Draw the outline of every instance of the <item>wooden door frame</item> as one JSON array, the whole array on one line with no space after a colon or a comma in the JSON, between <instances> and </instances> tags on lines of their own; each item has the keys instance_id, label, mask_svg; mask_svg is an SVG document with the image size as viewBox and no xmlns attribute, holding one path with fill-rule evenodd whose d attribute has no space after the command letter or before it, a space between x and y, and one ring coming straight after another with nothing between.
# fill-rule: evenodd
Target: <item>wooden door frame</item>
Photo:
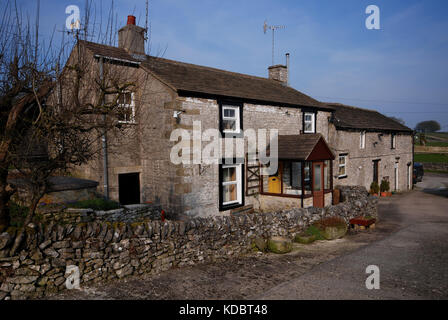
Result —
<instances>
[{"instance_id":1,"label":"wooden door frame","mask_svg":"<svg viewBox=\"0 0 448 320\"><path fill-rule=\"evenodd\" d=\"M324 176L324 162L323 160L321 161L313 161L312 164L312 188L313 202L313 206L315 206L315 199L319 197L322 202L322 207L326 206L325 205L325 198L324 185L325 187L324 181L325 177ZM314 190L315 182L315 165L320 165L321 171L321 189L320 191L316 191Z\"/></svg>"}]
</instances>

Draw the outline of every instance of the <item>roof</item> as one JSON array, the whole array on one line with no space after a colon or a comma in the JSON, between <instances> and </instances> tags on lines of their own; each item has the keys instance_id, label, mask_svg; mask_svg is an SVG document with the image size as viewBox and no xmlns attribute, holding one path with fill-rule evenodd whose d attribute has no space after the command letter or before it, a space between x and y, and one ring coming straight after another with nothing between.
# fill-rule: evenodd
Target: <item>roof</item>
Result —
<instances>
[{"instance_id":1,"label":"roof","mask_svg":"<svg viewBox=\"0 0 448 320\"><path fill-rule=\"evenodd\" d=\"M330 106L334 108L334 125L339 129L375 130L393 131L408 132L412 132L412 129L374 110L365 109L346 105L337 103L326 103Z\"/></svg>"},{"instance_id":2,"label":"roof","mask_svg":"<svg viewBox=\"0 0 448 320\"><path fill-rule=\"evenodd\" d=\"M66 176L54 176L49 178L49 188L48 192L57 192L69 190L77 190L82 189L95 188L98 186L98 182L91 180L77 178ZM18 177L8 178L8 182L19 187L25 187L30 185L30 182L28 178L24 177L16 176Z\"/></svg>"},{"instance_id":3,"label":"roof","mask_svg":"<svg viewBox=\"0 0 448 320\"><path fill-rule=\"evenodd\" d=\"M296 106L315 107L329 110L333 109L326 104L318 101L302 93L275 80L222 70L209 67L202 66L146 55L135 55L129 54L125 49L84 41L79 42L95 54L113 58L125 60L133 62L139 62L143 68L149 71L182 95L197 94L236 98L278 104Z\"/></svg>"},{"instance_id":4,"label":"roof","mask_svg":"<svg viewBox=\"0 0 448 320\"><path fill-rule=\"evenodd\" d=\"M298 135L278 135L278 159L303 160L319 160L334 159L334 156L321 134L302 134Z\"/></svg>"}]
</instances>

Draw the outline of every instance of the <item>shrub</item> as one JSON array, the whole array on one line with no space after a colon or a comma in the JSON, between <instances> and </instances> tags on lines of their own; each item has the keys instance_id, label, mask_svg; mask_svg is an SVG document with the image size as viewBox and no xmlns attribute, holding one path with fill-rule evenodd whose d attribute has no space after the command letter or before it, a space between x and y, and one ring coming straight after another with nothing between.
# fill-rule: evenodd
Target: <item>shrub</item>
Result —
<instances>
[{"instance_id":1,"label":"shrub","mask_svg":"<svg viewBox=\"0 0 448 320\"><path fill-rule=\"evenodd\" d=\"M374 181L374 182L371 183L370 188L370 192L371 194L375 194L376 192L376 195L379 191L379 187L378 183Z\"/></svg>"},{"instance_id":2,"label":"shrub","mask_svg":"<svg viewBox=\"0 0 448 320\"><path fill-rule=\"evenodd\" d=\"M384 179L381 182L380 187L380 191L383 192L388 192L390 190L390 186L389 181L388 181Z\"/></svg>"},{"instance_id":3,"label":"shrub","mask_svg":"<svg viewBox=\"0 0 448 320\"><path fill-rule=\"evenodd\" d=\"M24 221L28 213L29 209L28 207L22 206L12 201L10 201L9 205L10 221L10 225L14 227L22 227Z\"/></svg>"},{"instance_id":4,"label":"shrub","mask_svg":"<svg viewBox=\"0 0 448 320\"><path fill-rule=\"evenodd\" d=\"M102 198L97 198L95 199L94 199L79 201L75 203L69 205L69 207L74 208L87 209L89 208L95 210L102 210L104 211L116 209L120 208L120 204L117 202L111 200L107 200Z\"/></svg>"}]
</instances>

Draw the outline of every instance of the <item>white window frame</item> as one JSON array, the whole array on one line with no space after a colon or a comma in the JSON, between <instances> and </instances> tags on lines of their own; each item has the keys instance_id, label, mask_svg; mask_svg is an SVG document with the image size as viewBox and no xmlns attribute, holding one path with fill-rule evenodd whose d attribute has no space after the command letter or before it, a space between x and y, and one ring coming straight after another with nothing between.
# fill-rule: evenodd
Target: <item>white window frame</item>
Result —
<instances>
[{"instance_id":1,"label":"white window frame","mask_svg":"<svg viewBox=\"0 0 448 320\"><path fill-rule=\"evenodd\" d=\"M122 123L135 123L135 105L134 92L132 92L126 91L128 92L123 92L123 94L131 93L131 103L129 104L118 104L118 108L131 108L131 119L129 120L120 120L117 122Z\"/></svg>"},{"instance_id":2,"label":"white window frame","mask_svg":"<svg viewBox=\"0 0 448 320\"><path fill-rule=\"evenodd\" d=\"M315 118L316 114L312 112L304 112L303 117L304 117L303 121L304 125L303 131L305 132L303 133L315 133ZM306 125L307 123L311 123L311 130L306 130ZM308 115L311 116L311 121L307 121L306 118Z\"/></svg>"},{"instance_id":3,"label":"white window frame","mask_svg":"<svg viewBox=\"0 0 448 320\"><path fill-rule=\"evenodd\" d=\"M338 178L342 178L347 177L347 162L348 154L340 154L338 157ZM340 175L339 174L339 169L342 167L344 167L344 174ZM341 164L341 158L344 158L344 164Z\"/></svg>"},{"instance_id":4,"label":"white window frame","mask_svg":"<svg viewBox=\"0 0 448 320\"><path fill-rule=\"evenodd\" d=\"M366 141L366 131L361 131L360 136L360 149L365 149Z\"/></svg>"},{"instance_id":5,"label":"white window frame","mask_svg":"<svg viewBox=\"0 0 448 320\"><path fill-rule=\"evenodd\" d=\"M240 120L241 122L240 115L240 106L230 105L222 105L222 123L226 120L234 120L235 122L235 130L227 129L223 129L224 134L225 133L240 133L241 129ZM235 116L233 117L229 117L225 116L225 110L230 110L228 109L236 111L235 112Z\"/></svg>"},{"instance_id":6,"label":"white window frame","mask_svg":"<svg viewBox=\"0 0 448 320\"><path fill-rule=\"evenodd\" d=\"M223 199L222 206L223 207L235 204L242 204L242 164L232 164L228 165L222 165L221 170L223 170L229 168L236 168L236 181L229 181L227 182L221 181L221 186L222 193L224 192L224 188L222 187L229 185L236 185L237 189L236 191L237 193L237 200L235 200L226 202L225 203Z\"/></svg>"}]
</instances>

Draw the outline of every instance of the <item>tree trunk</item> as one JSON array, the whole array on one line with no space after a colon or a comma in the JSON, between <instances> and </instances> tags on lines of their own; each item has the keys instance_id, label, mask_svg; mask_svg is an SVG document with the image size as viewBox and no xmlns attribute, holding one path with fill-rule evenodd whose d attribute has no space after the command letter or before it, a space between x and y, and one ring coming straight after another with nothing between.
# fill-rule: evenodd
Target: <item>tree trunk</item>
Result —
<instances>
[{"instance_id":1,"label":"tree trunk","mask_svg":"<svg viewBox=\"0 0 448 320\"><path fill-rule=\"evenodd\" d=\"M6 173L1 171L5 170L1 170L0 173L0 232L3 232L10 225L10 221L9 206L8 207L9 200L11 196L11 191L8 190L7 175L7 170Z\"/></svg>"},{"instance_id":2,"label":"tree trunk","mask_svg":"<svg viewBox=\"0 0 448 320\"><path fill-rule=\"evenodd\" d=\"M10 256L14 256L17 252L24 238L25 234L26 227L31 223L36 209L40 199L41 199L43 195L38 195L40 196L33 196L31 205L29 209L29 211L21 229L20 230L15 239L14 244L9 254Z\"/></svg>"}]
</instances>

